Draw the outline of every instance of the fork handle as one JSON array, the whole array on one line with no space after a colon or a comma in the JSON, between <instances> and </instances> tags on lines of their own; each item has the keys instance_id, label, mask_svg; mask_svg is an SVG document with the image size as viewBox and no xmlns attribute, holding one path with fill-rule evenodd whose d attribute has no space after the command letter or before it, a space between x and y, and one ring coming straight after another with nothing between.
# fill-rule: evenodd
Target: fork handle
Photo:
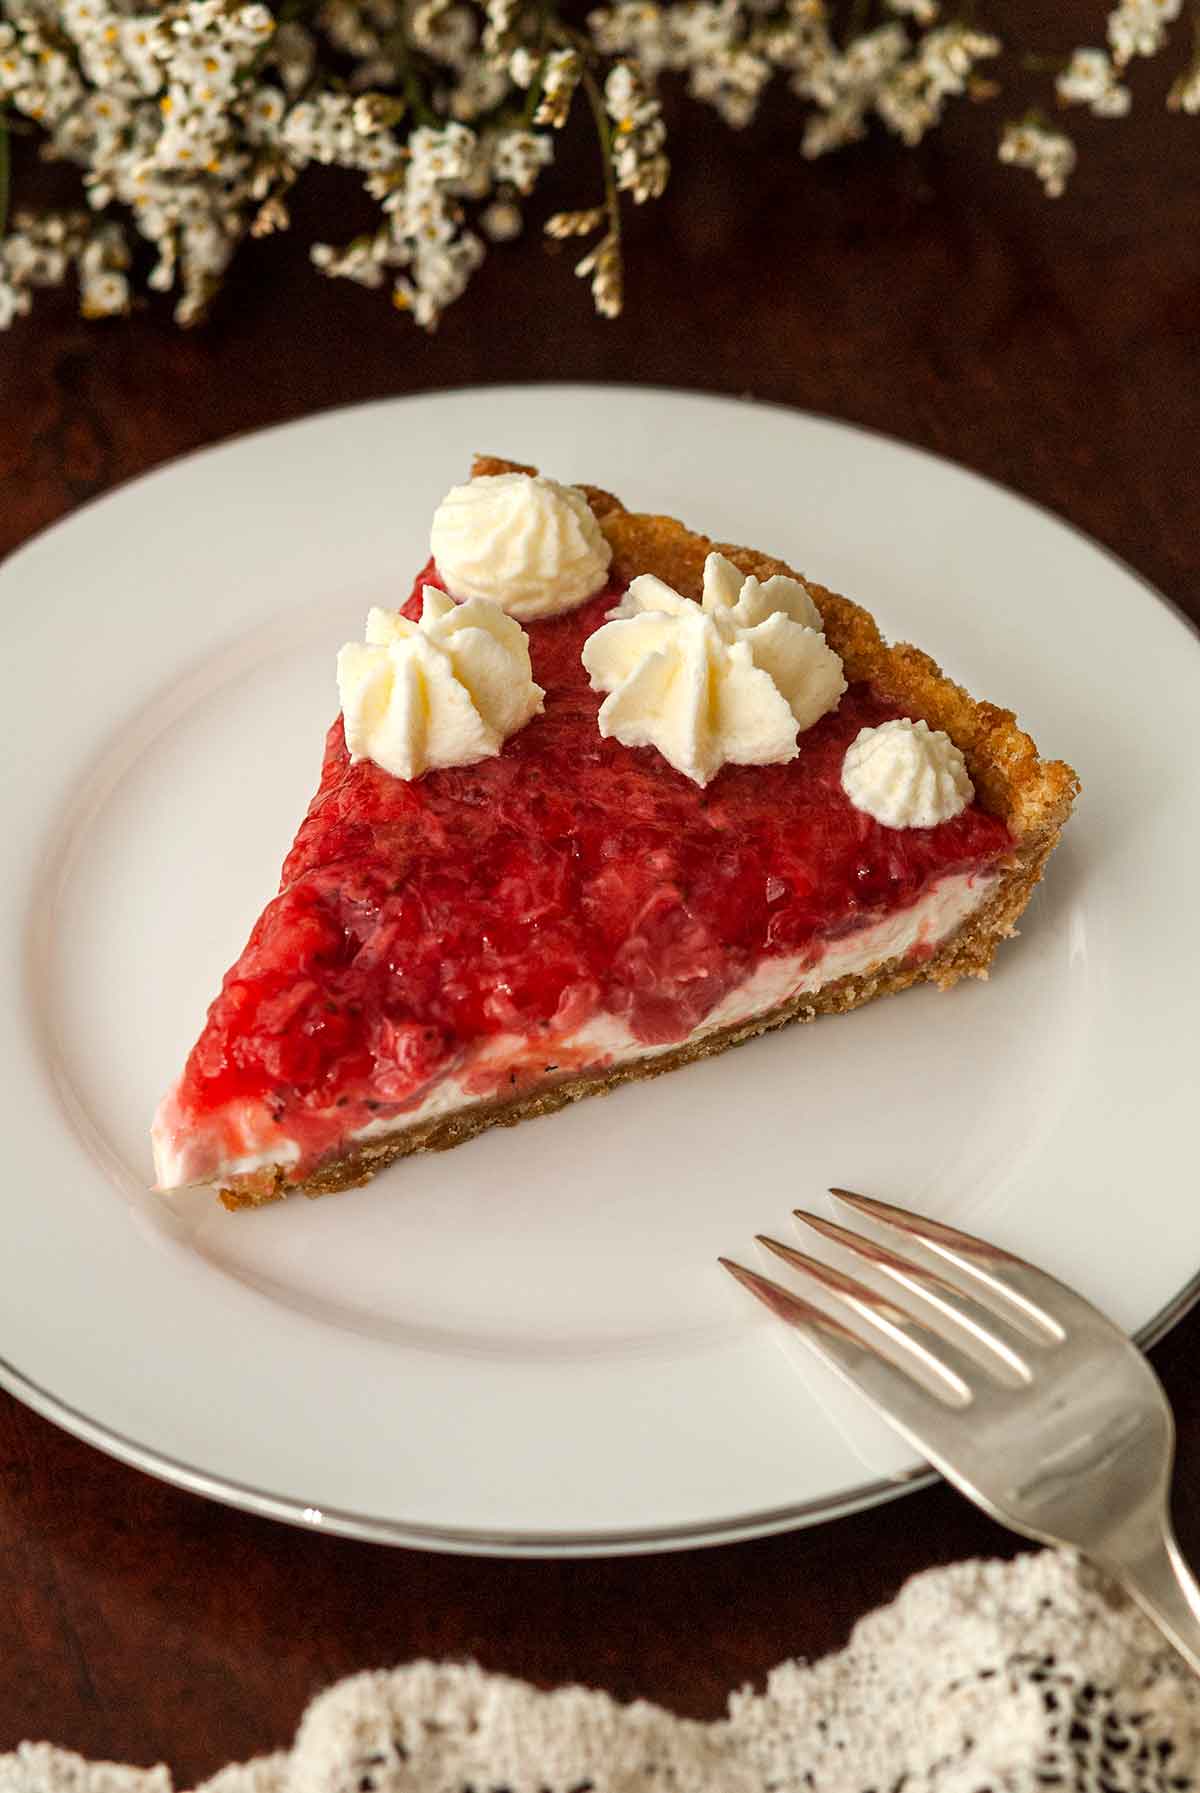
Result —
<instances>
[{"instance_id":1,"label":"fork handle","mask_svg":"<svg viewBox=\"0 0 1200 1793\"><path fill-rule=\"evenodd\" d=\"M1165 1517L1160 1529L1137 1550L1120 1561L1110 1560L1105 1565L1193 1670L1200 1676L1200 1586L1183 1556L1169 1521Z\"/></svg>"}]
</instances>

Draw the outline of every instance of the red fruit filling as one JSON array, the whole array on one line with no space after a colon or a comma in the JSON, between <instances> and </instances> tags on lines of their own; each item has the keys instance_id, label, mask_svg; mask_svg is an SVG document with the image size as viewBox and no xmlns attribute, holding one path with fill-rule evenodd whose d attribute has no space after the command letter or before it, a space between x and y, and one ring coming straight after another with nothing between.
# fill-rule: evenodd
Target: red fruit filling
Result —
<instances>
[{"instance_id":1,"label":"red fruit filling","mask_svg":"<svg viewBox=\"0 0 1200 1793\"><path fill-rule=\"evenodd\" d=\"M455 1070L482 1096L605 1059L570 1042L595 1015L616 1016L647 1045L683 1040L764 960L782 954L818 958L827 941L908 907L944 875L988 867L1012 845L1005 823L974 806L934 829L888 830L851 806L840 787L841 758L859 730L905 713L866 685L852 685L834 712L799 737L799 758L784 766L724 768L703 791L653 752L602 740L595 721L600 704L579 661L583 644L621 595L614 585L569 615L528 625L533 674L546 693L544 713L507 741L497 758L403 782L369 762L349 763L340 716L328 733L320 785L283 868L280 893L265 910L212 1007L177 1092L182 1118L194 1126L231 1103L261 1104L301 1150L300 1175L370 1122L416 1109L437 1081ZM503 1034L509 1043L489 1068L477 1062L480 1045ZM420 615L422 585L438 581L432 562L416 582L405 613Z\"/></svg>"}]
</instances>

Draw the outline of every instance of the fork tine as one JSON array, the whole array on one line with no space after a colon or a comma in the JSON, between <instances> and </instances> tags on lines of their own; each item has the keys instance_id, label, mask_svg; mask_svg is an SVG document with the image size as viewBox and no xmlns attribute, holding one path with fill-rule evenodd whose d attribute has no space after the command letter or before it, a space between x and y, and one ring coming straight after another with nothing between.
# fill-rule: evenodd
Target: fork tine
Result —
<instances>
[{"instance_id":1,"label":"fork tine","mask_svg":"<svg viewBox=\"0 0 1200 1793\"><path fill-rule=\"evenodd\" d=\"M763 1275L721 1255L717 1262L779 1318L796 1327L811 1325L815 1330L860 1347L861 1342L853 1331L832 1315L825 1313L803 1298Z\"/></svg>"},{"instance_id":2,"label":"fork tine","mask_svg":"<svg viewBox=\"0 0 1200 1793\"><path fill-rule=\"evenodd\" d=\"M828 1265L761 1233L755 1237L759 1244L814 1281L857 1323L857 1335L888 1357L886 1346L899 1355L898 1366L952 1406L967 1406L974 1398L971 1379L977 1367L959 1350L881 1294Z\"/></svg>"},{"instance_id":3,"label":"fork tine","mask_svg":"<svg viewBox=\"0 0 1200 1793\"><path fill-rule=\"evenodd\" d=\"M928 1435L943 1428L951 1412L945 1404L838 1319L766 1277L722 1256L718 1261L744 1287L792 1329L808 1349L863 1395L921 1454L944 1472L947 1467L943 1454Z\"/></svg>"},{"instance_id":4,"label":"fork tine","mask_svg":"<svg viewBox=\"0 0 1200 1793\"><path fill-rule=\"evenodd\" d=\"M982 1323L980 1306L935 1270L898 1255L886 1247L823 1218L795 1209L793 1219L833 1242L929 1304L938 1315L965 1331L970 1339L981 1347L980 1367L1003 1382L1027 1384L1032 1378L1032 1370L1005 1335L1012 1330L996 1316L994 1330ZM1002 1365L1008 1375L998 1376L998 1365Z\"/></svg>"},{"instance_id":5,"label":"fork tine","mask_svg":"<svg viewBox=\"0 0 1200 1793\"><path fill-rule=\"evenodd\" d=\"M900 1236L920 1243L1002 1304L1001 1308L1024 1333L1045 1344L1060 1344L1066 1337L1065 1319L1090 1328L1098 1324L1111 1326L1090 1303L1046 1273L1013 1254L949 1225L880 1200L836 1187L829 1190L836 1200Z\"/></svg>"}]
</instances>

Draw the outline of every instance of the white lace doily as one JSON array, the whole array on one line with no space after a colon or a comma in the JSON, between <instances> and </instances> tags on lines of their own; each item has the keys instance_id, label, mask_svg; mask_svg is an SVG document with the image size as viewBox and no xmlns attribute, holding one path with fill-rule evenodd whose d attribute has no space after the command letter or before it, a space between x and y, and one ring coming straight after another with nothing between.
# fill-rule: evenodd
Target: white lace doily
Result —
<instances>
[{"instance_id":1,"label":"white lace doily","mask_svg":"<svg viewBox=\"0 0 1200 1793\"><path fill-rule=\"evenodd\" d=\"M1200 1784L1200 1685L1127 1601L1069 1556L1045 1551L1007 1563L969 1562L917 1576L891 1604L861 1620L846 1649L813 1665L790 1661L771 1671L763 1694L733 1693L727 1718L709 1725L683 1720L643 1701L622 1707L603 1694L569 1686L550 1693L469 1667L428 1663L357 1675L328 1689L306 1711L291 1750L226 1767L196 1793L1056 1793L1184 1793ZM170 1771L92 1762L39 1742L0 1757L0 1793L173 1793Z\"/></svg>"}]
</instances>

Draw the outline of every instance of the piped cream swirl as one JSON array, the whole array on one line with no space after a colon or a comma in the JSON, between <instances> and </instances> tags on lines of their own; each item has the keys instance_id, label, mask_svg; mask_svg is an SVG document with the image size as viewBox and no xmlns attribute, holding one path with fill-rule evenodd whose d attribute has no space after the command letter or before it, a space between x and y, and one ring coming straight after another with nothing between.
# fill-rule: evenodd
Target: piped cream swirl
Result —
<instances>
[{"instance_id":1,"label":"piped cream swirl","mask_svg":"<svg viewBox=\"0 0 1200 1793\"><path fill-rule=\"evenodd\" d=\"M436 587L424 587L421 622L412 622L399 613L373 608L368 615L364 643L349 643L340 650L337 668L347 747L353 760L369 759L396 777L411 781L430 769L470 764L498 753L505 739L541 711L544 693L532 678L528 641L519 623L488 601L474 598L460 605Z\"/></svg>"},{"instance_id":2,"label":"piped cream swirl","mask_svg":"<svg viewBox=\"0 0 1200 1793\"><path fill-rule=\"evenodd\" d=\"M840 781L853 806L891 828L932 827L956 817L971 801L975 793L962 753L944 732L931 730L925 722L899 718L860 731L845 753Z\"/></svg>"},{"instance_id":3,"label":"piped cream swirl","mask_svg":"<svg viewBox=\"0 0 1200 1793\"><path fill-rule=\"evenodd\" d=\"M612 552L582 491L539 476L507 473L478 477L451 490L436 511L431 532L431 552L447 588L458 598L487 598L521 621L556 615L578 606L605 585Z\"/></svg>"},{"instance_id":4,"label":"piped cream swirl","mask_svg":"<svg viewBox=\"0 0 1200 1793\"><path fill-rule=\"evenodd\" d=\"M652 575L637 576L607 623L588 638L581 657L594 689L607 693L598 717L600 733L632 747L654 746L673 767L705 787L724 764L774 764L792 760L798 752L797 737L837 703L845 687L841 661L824 640L819 613L802 582L778 575L764 582L746 576L726 558L714 552L706 559L701 604L686 598Z\"/></svg>"}]
</instances>

